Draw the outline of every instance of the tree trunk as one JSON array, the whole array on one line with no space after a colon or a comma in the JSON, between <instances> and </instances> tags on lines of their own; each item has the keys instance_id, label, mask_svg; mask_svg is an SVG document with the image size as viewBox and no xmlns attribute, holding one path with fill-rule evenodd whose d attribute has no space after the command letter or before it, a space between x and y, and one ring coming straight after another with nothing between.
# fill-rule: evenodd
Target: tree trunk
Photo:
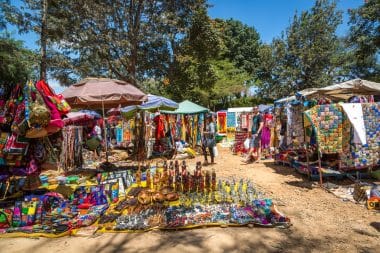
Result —
<instances>
[{"instance_id":1,"label":"tree trunk","mask_svg":"<svg viewBox=\"0 0 380 253\"><path fill-rule=\"evenodd\" d=\"M46 71L47 67L46 58L46 54L47 34L46 32L47 28L47 16L48 0L42 0L41 17L42 15L41 22L41 31L40 35L41 47L41 53L40 72L40 79L42 79L46 80Z\"/></svg>"}]
</instances>

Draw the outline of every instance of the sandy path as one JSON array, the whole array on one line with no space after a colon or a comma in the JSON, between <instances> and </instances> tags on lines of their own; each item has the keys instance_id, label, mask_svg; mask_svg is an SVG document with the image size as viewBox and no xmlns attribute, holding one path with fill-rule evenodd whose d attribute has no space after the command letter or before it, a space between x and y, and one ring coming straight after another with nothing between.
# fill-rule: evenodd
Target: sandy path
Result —
<instances>
[{"instance_id":1,"label":"sandy path","mask_svg":"<svg viewBox=\"0 0 380 253\"><path fill-rule=\"evenodd\" d=\"M252 252L380 252L380 212L371 212L361 205L343 201L331 194L318 187L317 183L311 182L294 173L292 169L274 165L270 161L258 164L242 165L240 157L232 155L228 149L219 148L220 156L216 159L217 165L214 165L219 177L249 178L260 188L264 190L267 196L273 199L279 210L291 218L293 224L289 229L271 228L249 228L245 227L233 228L219 228L219 227L168 232L162 231L154 231L143 233L128 234L124 233L114 234L102 234L89 237L66 237L55 239L41 238L37 239L21 238L0 239L0 252L34 252L38 253L51 252L79 253L112 252ZM195 163L200 157L195 160L189 161L190 165Z\"/></svg>"}]
</instances>

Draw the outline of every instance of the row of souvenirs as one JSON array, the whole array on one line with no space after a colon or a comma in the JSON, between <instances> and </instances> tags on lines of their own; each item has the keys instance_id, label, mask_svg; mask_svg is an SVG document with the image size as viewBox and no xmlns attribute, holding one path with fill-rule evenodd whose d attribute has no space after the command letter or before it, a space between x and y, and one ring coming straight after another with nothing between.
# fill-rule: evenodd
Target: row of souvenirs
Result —
<instances>
[{"instance_id":1,"label":"row of souvenirs","mask_svg":"<svg viewBox=\"0 0 380 253\"><path fill-rule=\"evenodd\" d=\"M185 162L180 165L177 161L165 165L160 168L153 166L147 166L134 171L129 170L110 172L102 172L86 177L75 175L65 177L51 178L41 175L42 186L38 190L32 191L22 197L3 202L0 208L0 234L5 234L19 232L53 234L64 235L76 231L80 228L95 224L100 232L113 231L147 230L157 228L165 229L176 228L190 228L196 226L231 224L237 225L256 224L272 226L277 225L289 225L289 219L277 211L271 200L262 198L261 194L250 181L233 181L216 180L215 172L204 171L199 163L191 174Z\"/></svg>"}]
</instances>

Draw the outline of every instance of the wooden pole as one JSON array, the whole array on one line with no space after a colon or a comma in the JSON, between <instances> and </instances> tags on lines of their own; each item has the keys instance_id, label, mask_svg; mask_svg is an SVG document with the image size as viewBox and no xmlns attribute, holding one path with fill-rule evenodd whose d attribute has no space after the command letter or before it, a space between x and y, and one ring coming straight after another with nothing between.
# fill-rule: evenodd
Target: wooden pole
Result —
<instances>
[{"instance_id":1,"label":"wooden pole","mask_svg":"<svg viewBox=\"0 0 380 253\"><path fill-rule=\"evenodd\" d=\"M104 124L103 129L104 127L104 133L105 145L106 161L108 164L108 142L107 137L106 120L105 114L104 101L102 96L102 111Z\"/></svg>"},{"instance_id":2,"label":"wooden pole","mask_svg":"<svg viewBox=\"0 0 380 253\"><path fill-rule=\"evenodd\" d=\"M40 71L40 79L42 80L46 80L46 71L47 67L46 58L47 36L47 14L48 4L48 0L42 0L41 5L42 3L41 14L41 25L40 38L41 46L40 50L41 54Z\"/></svg>"},{"instance_id":3,"label":"wooden pole","mask_svg":"<svg viewBox=\"0 0 380 253\"><path fill-rule=\"evenodd\" d=\"M319 144L317 149L318 155L318 165L319 167L318 171L319 169L320 183L321 188L323 184L322 170L321 161L321 155L319 149Z\"/></svg>"}]
</instances>

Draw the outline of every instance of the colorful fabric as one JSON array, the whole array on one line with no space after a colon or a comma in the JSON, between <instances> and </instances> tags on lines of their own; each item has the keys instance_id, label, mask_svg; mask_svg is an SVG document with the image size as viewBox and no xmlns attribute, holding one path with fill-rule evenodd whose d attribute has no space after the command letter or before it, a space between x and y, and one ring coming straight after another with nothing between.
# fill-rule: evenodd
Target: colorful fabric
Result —
<instances>
[{"instance_id":1,"label":"colorful fabric","mask_svg":"<svg viewBox=\"0 0 380 253\"><path fill-rule=\"evenodd\" d=\"M236 113L234 112L227 112L227 127L236 127Z\"/></svg>"},{"instance_id":2,"label":"colorful fabric","mask_svg":"<svg viewBox=\"0 0 380 253\"><path fill-rule=\"evenodd\" d=\"M305 112L305 114L312 124L316 131L319 150L323 153L341 153L345 150L347 150L349 135L347 131L349 122L346 117L343 113L342 107L337 104L329 104L325 105L318 105Z\"/></svg>"},{"instance_id":3,"label":"colorful fabric","mask_svg":"<svg viewBox=\"0 0 380 253\"><path fill-rule=\"evenodd\" d=\"M227 132L227 112L217 112L217 123L218 133L221 134L226 134Z\"/></svg>"},{"instance_id":4,"label":"colorful fabric","mask_svg":"<svg viewBox=\"0 0 380 253\"><path fill-rule=\"evenodd\" d=\"M341 157L342 161L342 166L345 168L364 168L368 166L371 166L380 164L380 124L379 126L380 118L380 104L367 103L365 104L361 104L363 113L363 117L365 129L366 139L367 144L363 145L359 143L352 142L350 147L350 151L343 153Z\"/></svg>"},{"instance_id":5,"label":"colorful fabric","mask_svg":"<svg viewBox=\"0 0 380 253\"><path fill-rule=\"evenodd\" d=\"M302 104L296 105L294 105L288 104L287 108L287 132L286 137L287 135L286 144L288 145L292 144L294 140L298 143L302 143L305 141L304 138L304 132L302 114L304 109L303 108Z\"/></svg>"}]
</instances>

